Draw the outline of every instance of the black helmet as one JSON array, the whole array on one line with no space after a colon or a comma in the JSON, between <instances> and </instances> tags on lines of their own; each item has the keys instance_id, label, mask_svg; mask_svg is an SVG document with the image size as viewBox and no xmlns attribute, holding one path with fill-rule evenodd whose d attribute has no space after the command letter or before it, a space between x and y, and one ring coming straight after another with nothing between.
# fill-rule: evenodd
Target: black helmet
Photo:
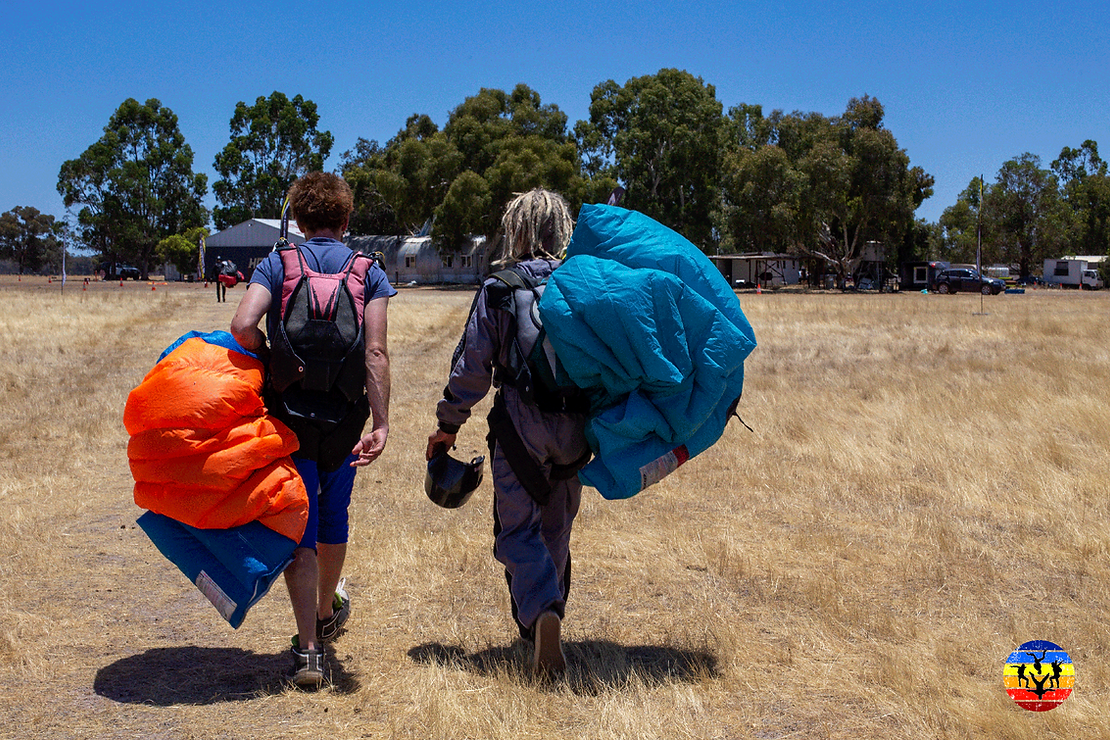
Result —
<instances>
[{"instance_id":1,"label":"black helmet","mask_svg":"<svg viewBox=\"0 0 1110 740\"><path fill-rule=\"evenodd\" d=\"M447 446L443 445L436 450L432 459L428 461L425 482L425 491L431 501L439 506L450 509L459 508L467 502L482 480L484 457L480 456L474 458L469 464L453 459L448 453Z\"/></svg>"}]
</instances>

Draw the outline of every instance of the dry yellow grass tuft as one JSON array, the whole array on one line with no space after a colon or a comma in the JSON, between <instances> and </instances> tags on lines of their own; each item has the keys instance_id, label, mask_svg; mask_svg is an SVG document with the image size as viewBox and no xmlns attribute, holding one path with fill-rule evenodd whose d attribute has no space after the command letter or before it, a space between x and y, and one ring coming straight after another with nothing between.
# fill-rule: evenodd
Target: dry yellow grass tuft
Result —
<instances>
[{"instance_id":1,"label":"dry yellow grass tuft","mask_svg":"<svg viewBox=\"0 0 1110 740\"><path fill-rule=\"evenodd\" d=\"M355 607L347 631L332 650L333 685L313 695L290 690L282 679L293 618L280 585L234 632L136 528L121 418L125 399L168 343L187 330L226 329L236 303L217 304L201 286L49 288L0 278L0 549L0 675L1 737L334 737L851 738L1110 736L1108 649L1110 413L1110 295L1040 291L985 299L976 296L763 294L742 299L761 345L750 358L740 412L755 434L733 423L717 445L632 501L604 502L588 490L573 540L574 578L566 630L571 667L566 680L549 686L528 676L527 651L514 637L502 575L492 558L489 483L461 511L440 511L422 496L423 452L450 355L470 303L470 291L404 290L391 305L390 336L394 385L390 443L382 459L357 477L347 579ZM1076 692L1047 716L1025 713L1002 690L1002 664L1011 650L1029 639L1053 640L1069 652L1077 666ZM484 454L484 406L461 434L458 455Z\"/></svg>"}]
</instances>

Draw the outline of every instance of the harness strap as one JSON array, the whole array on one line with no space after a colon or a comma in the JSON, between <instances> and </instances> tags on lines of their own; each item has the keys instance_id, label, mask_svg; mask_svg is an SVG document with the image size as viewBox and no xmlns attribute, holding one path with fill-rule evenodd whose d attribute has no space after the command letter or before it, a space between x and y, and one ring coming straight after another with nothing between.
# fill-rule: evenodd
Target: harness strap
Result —
<instances>
[{"instance_id":1,"label":"harness strap","mask_svg":"<svg viewBox=\"0 0 1110 740\"><path fill-rule=\"evenodd\" d=\"M521 438L506 409L502 393L497 393L487 419L489 430L487 440L493 460L495 443L500 444L511 469L531 498L541 506L547 505L552 494L552 490L542 468L531 455Z\"/></svg>"},{"instance_id":2,"label":"harness strap","mask_svg":"<svg viewBox=\"0 0 1110 740\"><path fill-rule=\"evenodd\" d=\"M541 466L528 451L509 415L502 394L497 392L487 420L489 427L487 438L491 460L493 459L495 443L500 445L514 474L533 500L541 506L546 506L550 499L552 492L551 486ZM580 458L569 464L552 464L550 475L551 480L566 480L572 477L588 463L592 457L592 452L588 448Z\"/></svg>"}]
</instances>

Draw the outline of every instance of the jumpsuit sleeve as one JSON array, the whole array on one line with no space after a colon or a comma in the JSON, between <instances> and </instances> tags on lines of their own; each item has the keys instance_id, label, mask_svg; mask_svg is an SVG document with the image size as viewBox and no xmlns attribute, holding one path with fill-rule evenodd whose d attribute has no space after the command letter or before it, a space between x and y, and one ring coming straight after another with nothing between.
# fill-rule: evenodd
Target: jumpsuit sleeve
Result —
<instances>
[{"instance_id":1,"label":"jumpsuit sleeve","mask_svg":"<svg viewBox=\"0 0 1110 740\"><path fill-rule=\"evenodd\" d=\"M494 364L499 360L509 327L509 318L506 312L490 308L487 299L487 286L483 286L476 299L461 340L453 356L451 369L443 397L438 403L436 412L439 428L454 435L469 417L472 407L484 398L492 384Z\"/></svg>"}]
</instances>

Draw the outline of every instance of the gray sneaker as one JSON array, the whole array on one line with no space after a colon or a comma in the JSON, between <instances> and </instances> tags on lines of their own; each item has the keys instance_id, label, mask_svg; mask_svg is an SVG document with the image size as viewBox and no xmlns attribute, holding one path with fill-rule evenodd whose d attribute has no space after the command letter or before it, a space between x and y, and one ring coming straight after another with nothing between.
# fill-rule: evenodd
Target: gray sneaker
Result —
<instances>
[{"instance_id":1,"label":"gray sneaker","mask_svg":"<svg viewBox=\"0 0 1110 740\"><path fill-rule=\"evenodd\" d=\"M294 662L292 680L298 687L315 689L320 687L324 682L326 661L324 649L314 649L302 650L295 644L291 649Z\"/></svg>"},{"instance_id":2,"label":"gray sneaker","mask_svg":"<svg viewBox=\"0 0 1110 740\"><path fill-rule=\"evenodd\" d=\"M333 599L333 614L325 619L316 619L316 635L319 640L331 640L337 636L350 615L351 601L344 588L345 580L339 584Z\"/></svg>"}]
</instances>

